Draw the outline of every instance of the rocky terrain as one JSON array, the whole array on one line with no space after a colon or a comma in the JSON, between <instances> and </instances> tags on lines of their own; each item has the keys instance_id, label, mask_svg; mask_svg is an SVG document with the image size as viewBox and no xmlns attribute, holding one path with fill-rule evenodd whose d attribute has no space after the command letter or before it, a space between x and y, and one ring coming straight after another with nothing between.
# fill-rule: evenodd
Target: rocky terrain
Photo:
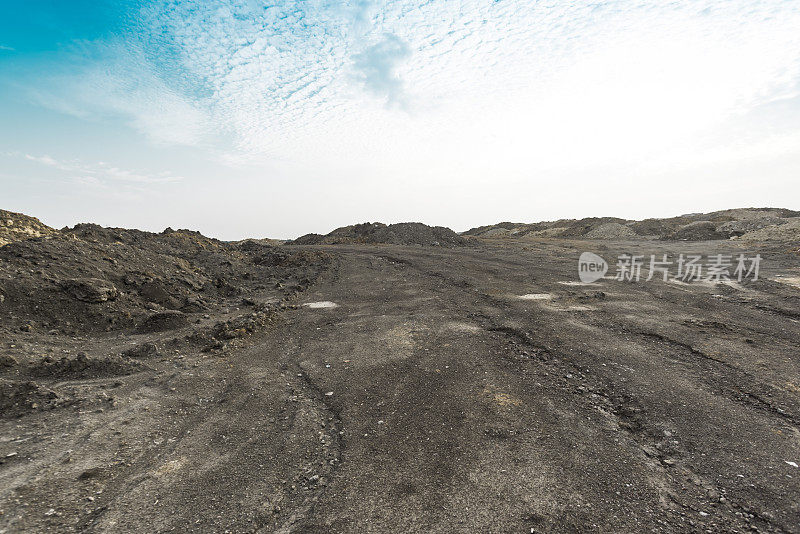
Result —
<instances>
[{"instance_id":1,"label":"rocky terrain","mask_svg":"<svg viewBox=\"0 0 800 534\"><path fill-rule=\"evenodd\" d=\"M186 229L153 233L83 224L55 231L26 216L5 212L0 259L0 532L493 532L800 532L800 246L797 211L748 209L634 222L610 218L530 224L503 223L459 234L417 223L356 225L282 244L272 240L217 241ZM624 254L762 256L760 276L720 281L653 278L632 283L609 275L591 284L578 281L578 256L589 250L611 263Z\"/></svg>"},{"instance_id":2,"label":"rocky terrain","mask_svg":"<svg viewBox=\"0 0 800 534\"><path fill-rule=\"evenodd\" d=\"M547 237L601 239L647 239L695 241L730 239L758 239L777 240L800 240L800 212L779 208L740 208L702 214L689 214L665 219L647 219L638 221L609 217L551 221L528 224L507 222L474 228L463 235L489 238L540 238Z\"/></svg>"},{"instance_id":3,"label":"rocky terrain","mask_svg":"<svg viewBox=\"0 0 800 534\"><path fill-rule=\"evenodd\" d=\"M328 266L332 257L320 252L284 250L255 240L227 244L190 231L168 229L159 234L86 224L56 231L31 218L10 213L9 228L31 227L34 220L36 231L4 234L11 242L0 249L0 334L5 343L0 359L0 403L4 415L15 416L60 405L82 403L86 398L59 394L42 384L53 380L105 378L135 373L147 367L141 357L159 357L166 349L190 348L202 351L222 351L259 328L263 328L289 300L309 286ZM152 334L154 339L141 343L135 341L143 334Z\"/></svg>"}]
</instances>

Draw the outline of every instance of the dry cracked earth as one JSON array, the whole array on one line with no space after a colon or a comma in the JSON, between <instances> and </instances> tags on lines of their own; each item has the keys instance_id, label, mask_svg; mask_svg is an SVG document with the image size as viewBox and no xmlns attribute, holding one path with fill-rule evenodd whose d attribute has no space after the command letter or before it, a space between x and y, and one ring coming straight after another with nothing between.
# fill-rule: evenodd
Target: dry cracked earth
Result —
<instances>
[{"instance_id":1,"label":"dry cracked earth","mask_svg":"<svg viewBox=\"0 0 800 534\"><path fill-rule=\"evenodd\" d=\"M778 247L764 253L760 280L737 284L600 281L590 285L577 284L577 255L588 249L610 258L629 250L645 253L739 253L745 245L732 242L668 242L486 241L456 248L331 244L323 248L333 259L321 274L270 311L270 318L233 344L208 351L169 341L176 331L131 333L124 343L160 347L135 356L136 368L114 374L39 381L35 385L61 398L84 400L0 418L0 532L436 532L491 533L522 532L800 532L800 297L798 252ZM63 340L59 350L85 350L88 358L118 350L119 337ZM2 344L5 353L40 342L23 332ZM222 311L205 314L212 323ZM310 253L324 247L296 247Z\"/></svg>"}]
</instances>

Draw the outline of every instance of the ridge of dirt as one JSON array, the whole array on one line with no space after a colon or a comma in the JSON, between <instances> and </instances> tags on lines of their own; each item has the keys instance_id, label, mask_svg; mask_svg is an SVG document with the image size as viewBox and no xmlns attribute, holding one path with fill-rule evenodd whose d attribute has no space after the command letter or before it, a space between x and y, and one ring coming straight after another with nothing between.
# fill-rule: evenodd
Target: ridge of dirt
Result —
<instances>
[{"instance_id":1,"label":"ridge of dirt","mask_svg":"<svg viewBox=\"0 0 800 534\"><path fill-rule=\"evenodd\" d=\"M0 330L74 335L80 332L100 332L167 331L183 326L210 313L232 305L251 306L266 300L279 299L308 284L330 260L322 253L288 249L257 241L229 243L205 237L196 232L168 229L159 234L146 232L82 224L46 237L16 242L0 248L0 317L4 318Z\"/></svg>"},{"instance_id":2,"label":"ridge of dirt","mask_svg":"<svg viewBox=\"0 0 800 534\"><path fill-rule=\"evenodd\" d=\"M377 223L365 223L342 227L334 230L327 235L313 234L306 234L287 244L302 245L364 244L415 245L449 247L467 245L467 240L450 229L439 226L432 227L421 223L410 222L386 225Z\"/></svg>"},{"instance_id":3,"label":"ridge of dirt","mask_svg":"<svg viewBox=\"0 0 800 534\"><path fill-rule=\"evenodd\" d=\"M782 208L739 208L706 213L696 213L667 218L655 218L640 220L631 220L609 217L594 217L576 220L545 221L530 224L505 222L477 227L466 231L461 235L486 238L578 238L608 240L633 239L651 239L697 241L735 239L741 236L754 240L797 240L799 235L793 222L800 216L800 212ZM792 223L783 229L787 223Z\"/></svg>"}]
</instances>

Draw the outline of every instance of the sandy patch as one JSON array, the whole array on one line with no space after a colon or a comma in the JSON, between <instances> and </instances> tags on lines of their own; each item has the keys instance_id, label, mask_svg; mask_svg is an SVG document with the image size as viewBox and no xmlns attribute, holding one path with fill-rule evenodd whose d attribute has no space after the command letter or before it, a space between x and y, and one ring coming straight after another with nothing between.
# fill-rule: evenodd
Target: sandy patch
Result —
<instances>
[{"instance_id":1,"label":"sandy patch","mask_svg":"<svg viewBox=\"0 0 800 534\"><path fill-rule=\"evenodd\" d=\"M789 285L795 288L800 289L800 276L782 276L773 278L773 281Z\"/></svg>"},{"instance_id":2,"label":"sandy patch","mask_svg":"<svg viewBox=\"0 0 800 534\"><path fill-rule=\"evenodd\" d=\"M459 333L476 333L481 332L482 328L474 324L458 322L449 322L444 325L444 328L447 330Z\"/></svg>"},{"instance_id":3,"label":"sandy patch","mask_svg":"<svg viewBox=\"0 0 800 534\"><path fill-rule=\"evenodd\" d=\"M554 297L554 295L547 293L533 293L529 294L519 295L517 298L521 300L552 300Z\"/></svg>"},{"instance_id":4,"label":"sandy patch","mask_svg":"<svg viewBox=\"0 0 800 534\"><path fill-rule=\"evenodd\" d=\"M505 408L522 405L522 401L508 393L498 390L492 386L486 386L483 391L483 395L492 403Z\"/></svg>"},{"instance_id":5,"label":"sandy patch","mask_svg":"<svg viewBox=\"0 0 800 534\"><path fill-rule=\"evenodd\" d=\"M324 309L337 308L339 304L329 301L319 301L317 302L311 302L302 305L312 309Z\"/></svg>"},{"instance_id":6,"label":"sandy patch","mask_svg":"<svg viewBox=\"0 0 800 534\"><path fill-rule=\"evenodd\" d=\"M162 465L157 469L155 470L153 474L158 477L167 475L175 472L179 470L187 463L186 458L181 457L177 459L169 461Z\"/></svg>"}]
</instances>

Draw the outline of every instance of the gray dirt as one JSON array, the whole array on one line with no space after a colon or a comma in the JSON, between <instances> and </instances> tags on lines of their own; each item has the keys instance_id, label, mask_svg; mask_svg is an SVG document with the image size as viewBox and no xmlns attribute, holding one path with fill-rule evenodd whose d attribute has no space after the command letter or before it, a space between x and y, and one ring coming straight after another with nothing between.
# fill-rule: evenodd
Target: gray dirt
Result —
<instances>
[{"instance_id":1,"label":"gray dirt","mask_svg":"<svg viewBox=\"0 0 800 534\"><path fill-rule=\"evenodd\" d=\"M129 301L77 302L75 310L105 306L119 320L93 334L26 329L18 310L0 345L3 401L0 422L0 530L7 532L492 532L800 532L800 467L800 428L800 289L791 283L800 275L797 246L764 247L761 280L738 285L601 282L588 286L574 285L578 254L590 249L608 258L633 250L656 254L754 252L752 243L718 242L514 240L473 242L457 248L355 245L293 246L290 253L217 248L213 265L230 260L230 269L270 278L269 284L225 278L239 290L228 296L213 283L212 264L177 276L155 269L169 298L183 276L195 281L205 309L167 312L190 316L165 330L137 329L138 320L123 321L126 309L141 318L144 281L137 279ZM291 263L298 273L315 273L288 292L274 287ZM190 295L183 291L172 307L184 307ZM281 272L265 270L264 261L275 261ZM319 301L332 301L337 307L304 306ZM38 321L55 321L48 313L38 312ZM534 300L517 298L528 293L545 296Z\"/></svg>"}]
</instances>

